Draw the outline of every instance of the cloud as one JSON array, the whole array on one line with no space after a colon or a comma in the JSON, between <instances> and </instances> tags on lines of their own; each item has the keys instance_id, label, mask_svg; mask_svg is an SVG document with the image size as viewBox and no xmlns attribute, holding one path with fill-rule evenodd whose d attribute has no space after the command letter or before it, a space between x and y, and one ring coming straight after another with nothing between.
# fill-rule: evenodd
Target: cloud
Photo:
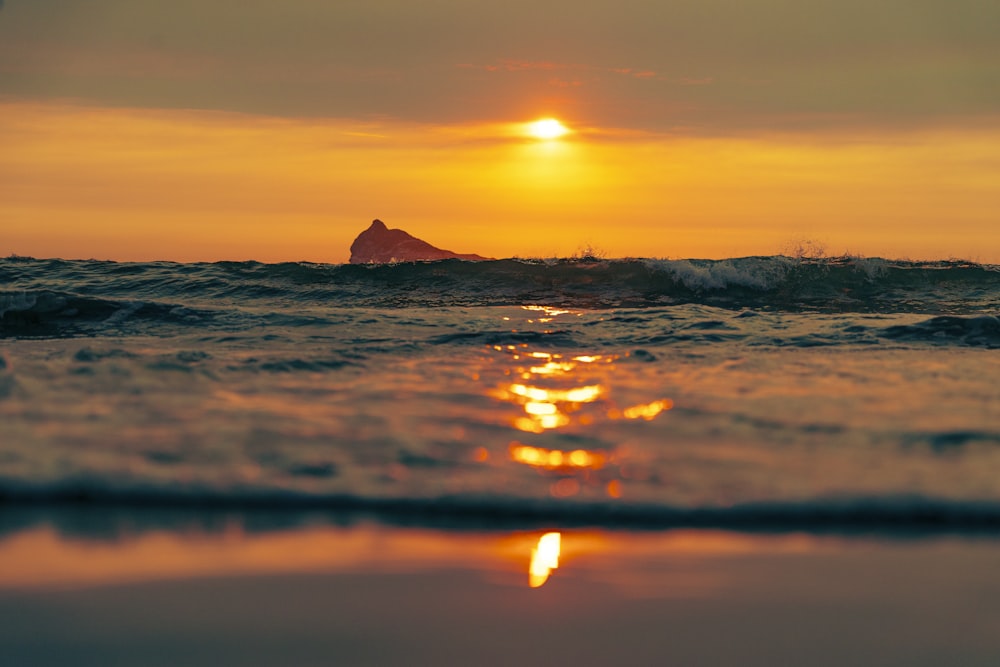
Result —
<instances>
[{"instance_id":1,"label":"cloud","mask_svg":"<svg viewBox=\"0 0 1000 667\"><path fill-rule=\"evenodd\" d=\"M131 3L118 0L22 2L0 22L0 92L26 99L78 99L119 106L215 109L291 117L394 118L409 122L476 122L528 117L543 112L577 118L595 125L671 132L682 126L725 135L759 129L878 127L959 125L984 117L1000 125L1000 70L994 64L1000 51L993 28L1000 19L1000 3L956 0L946 6L937 0L842 0L805 5L799 0L696 0L651 3L646 0L508 0L504 3L471 3L461 0L331 3L318 0L243 3L235 15L225 3L179 0L168 3Z\"/></svg>"},{"instance_id":2,"label":"cloud","mask_svg":"<svg viewBox=\"0 0 1000 667\"><path fill-rule=\"evenodd\" d=\"M655 78L663 79L656 71L648 69L637 69L629 67L606 67L574 63L566 63L547 61L532 61L506 58L502 58L492 63L484 64L461 63L457 67L465 69L478 69L490 72L558 71L578 71L596 73L609 73L638 79Z\"/></svg>"}]
</instances>

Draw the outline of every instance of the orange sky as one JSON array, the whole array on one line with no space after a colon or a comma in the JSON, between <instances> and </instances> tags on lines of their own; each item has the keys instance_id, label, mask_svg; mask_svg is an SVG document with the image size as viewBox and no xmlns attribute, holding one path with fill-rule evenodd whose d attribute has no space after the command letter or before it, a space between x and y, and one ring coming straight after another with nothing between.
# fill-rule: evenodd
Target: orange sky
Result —
<instances>
[{"instance_id":1,"label":"orange sky","mask_svg":"<svg viewBox=\"0 0 1000 667\"><path fill-rule=\"evenodd\" d=\"M312 0L293 0L284 7L251 2L239 16L184 0L157 9L114 0L57 0L45 6L13 0L0 7L0 255L137 260L347 261L351 240L376 217L445 248L499 257L569 255L589 244L611 256L718 257L789 252L804 239L825 246L827 252L930 259L959 257L1000 264L1000 94L1000 70L982 63L998 46L979 24L999 12L978 4L944 22L930 3L916 2L900 17L873 11L866 25L852 23L858 3L821 4L810 14L783 0L766 0L752 16L726 0L712 10L685 1L664 10L637 3L632 14L608 16L609 2L583 2L550 29L519 24L498 8L449 1L423 9L390 0L338 9ZM568 136L547 142L525 135L523 123L551 114L573 130Z\"/></svg>"}]
</instances>

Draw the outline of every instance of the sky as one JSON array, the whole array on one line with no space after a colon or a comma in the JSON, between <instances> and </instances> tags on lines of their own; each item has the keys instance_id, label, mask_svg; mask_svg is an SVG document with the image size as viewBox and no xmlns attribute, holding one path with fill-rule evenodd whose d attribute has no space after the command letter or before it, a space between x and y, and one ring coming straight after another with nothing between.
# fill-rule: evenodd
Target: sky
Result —
<instances>
[{"instance_id":1,"label":"sky","mask_svg":"<svg viewBox=\"0 0 1000 667\"><path fill-rule=\"evenodd\" d=\"M0 0L0 256L196 261L234 260L345 262L351 242L375 217L447 249L499 257L569 255L589 245L612 257L725 257L792 252L803 244L827 251L894 258L1000 260L1000 3L990 0L756 0L509 0L499 3L446 0L283 0L136 2L132 0ZM571 131L557 140L529 135L529 122L556 117Z\"/></svg>"}]
</instances>

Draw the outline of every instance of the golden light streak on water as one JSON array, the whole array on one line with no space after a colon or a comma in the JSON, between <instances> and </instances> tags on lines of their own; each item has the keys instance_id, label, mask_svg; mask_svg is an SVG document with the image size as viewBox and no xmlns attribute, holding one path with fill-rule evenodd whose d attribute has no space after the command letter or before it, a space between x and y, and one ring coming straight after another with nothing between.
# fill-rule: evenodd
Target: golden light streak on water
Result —
<instances>
[{"instance_id":1,"label":"golden light streak on water","mask_svg":"<svg viewBox=\"0 0 1000 667\"><path fill-rule=\"evenodd\" d=\"M582 311L570 310L555 308L555 307L535 305L520 306L524 310L536 312L541 312L550 317L556 317L562 315L571 314L579 316L582 316Z\"/></svg>"},{"instance_id":2,"label":"golden light streak on water","mask_svg":"<svg viewBox=\"0 0 1000 667\"><path fill-rule=\"evenodd\" d=\"M554 414L550 415L545 415L538 417L538 424L544 429L554 429L569 424L570 420L568 416L561 414Z\"/></svg>"},{"instance_id":3,"label":"golden light streak on water","mask_svg":"<svg viewBox=\"0 0 1000 667\"><path fill-rule=\"evenodd\" d=\"M618 354L580 354L532 349L527 343L515 345L494 345L490 346L509 360L510 367L503 372L512 382L497 385L487 393L494 398L517 405L521 412L509 417L508 423L520 431L539 435L555 429L569 428L578 431L585 430L602 420L651 420L674 405L669 398L621 408L612 399L614 364L623 356ZM610 455L583 450L569 451L533 448L514 441L510 447L511 460L547 470L599 469L611 461ZM579 489L555 482L549 492L558 497L574 495ZM557 315L576 312L540 306L522 306L523 310L551 312ZM604 488L609 497L616 498L621 494L620 485L613 484Z\"/></svg>"},{"instance_id":4,"label":"golden light streak on water","mask_svg":"<svg viewBox=\"0 0 1000 667\"><path fill-rule=\"evenodd\" d=\"M508 386L508 391L512 394L528 398L532 400L539 401L549 400L550 394L549 390L531 386L515 383Z\"/></svg>"},{"instance_id":5,"label":"golden light streak on water","mask_svg":"<svg viewBox=\"0 0 1000 667\"><path fill-rule=\"evenodd\" d=\"M541 366L534 366L530 367L530 373L541 375L553 375L571 372L577 365L571 362L562 362L550 361Z\"/></svg>"},{"instance_id":6,"label":"golden light streak on water","mask_svg":"<svg viewBox=\"0 0 1000 667\"><path fill-rule=\"evenodd\" d=\"M495 396L501 399L520 403L526 415L514 419L513 425L520 430L537 433L568 425L572 420L564 411L574 412L580 404L595 402L606 390L598 384L563 389L550 389L522 383L513 383L497 389ZM561 409L559 404L566 404L567 407ZM532 357L538 353L530 353Z\"/></svg>"},{"instance_id":7,"label":"golden light streak on water","mask_svg":"<svg viewBox=\"0 0 1000 667\"><path fill-rule=\"evenodd\" d=\"M636 419L641 418L645 420L650 420L654 418L663 411L673 408L673 402L669 399L662 399L650 403L637 405L626 408L622 411L623 417L627 419Z\"/></svg>"},{"instance_id":8,"label":"golden light streak on water","mask_svg":"<svg viewBox=\"0 0 1000 667\"><path fill-rule=\"evenodd\" d=\"M558 568L561 549L561 532L549 532L540 537L537 546L532 549L529 567L529 587L536 588L542 586L550 576L551 571Z\"/></svg>"},{"instance_id":9,"label":"golden light streak on water","mask_svg":"<svg viewBox=\"0 0 1000 667\"><path fill-rule=\"evenodd\" d=\"M575 388L562 393L553 391L550 400L558 401L563 400L573 403L581 403L594 402L603 392L601 385L589 385L582 387Z\"/></svg>"},{"instance_id":10,"label":"golden light streak on water","mask_svg":"<svg viewBox=\"0 0 1000 667\"><path fill-rule=\"evenodd\" d=\"M527 414L537 416L544 416L553 415L558 412L558 408L553 403L543 402L536 402L532 401L525 404L524 409Z\"/></svg>"},{"instance_id":11,"label":"golden light streak on water","mask_svg":"<svg viewBox=\"0 0 1000 667\"><path fill-rule=\"evenodd\" d=\"M517 383L513 383L506 389L509 393L526 398L532 401L558 403L558 402L583 403L593 402L599 398L604 391L600 385L589 385L566 390L560 389L548 389Z\"/></svg>"},{"instance_id":12,"label":"golden light streak on water","mask_svg":"<svg viewBox=\"0 0 1000 667\"><path fill-rule=\"evenodd\" d=\"M516 442L512 442L509 448L510 459L516 462L537 467L549 469L568 468L591 469L596 470L602 468L607 463L608 457L604 453L585 450L581 449L569 451L557 450L531 446Z\"/></svg>"},{"instance_id":13,"label":"golden light streak on water","mask_svg":"<svg viewBox=\"0 0 1000 667\"><path fill-rule=\"evenodd\" d=\"M518 417L513 420L513 426L520 431L534 433L542 433L545 429L533 419L525 417Z\"/></svg>"}]
</instances>

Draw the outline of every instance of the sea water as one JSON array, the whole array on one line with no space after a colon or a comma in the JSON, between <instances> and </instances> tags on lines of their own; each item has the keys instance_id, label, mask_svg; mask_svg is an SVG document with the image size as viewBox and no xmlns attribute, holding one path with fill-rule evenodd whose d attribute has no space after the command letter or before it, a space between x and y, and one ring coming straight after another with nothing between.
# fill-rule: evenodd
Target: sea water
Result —
<instances>
[{"instance_id":1,"label":"sea water","mask_svg":"<svg viewBox=\"0 0 1000 667\"><path fill-rule=\"evenodd\" d=\"M1000 268L961 262L923 263L860 258L808 259L778 256L719 260L560 260L440 261L371 266L240 262L186 264L0 259L0 500L9 503L105 503L121 505L351 508L476 521L522 518L599 525L953 525L967 529L1000 525Z\"/></svg>"}]
</instances>

